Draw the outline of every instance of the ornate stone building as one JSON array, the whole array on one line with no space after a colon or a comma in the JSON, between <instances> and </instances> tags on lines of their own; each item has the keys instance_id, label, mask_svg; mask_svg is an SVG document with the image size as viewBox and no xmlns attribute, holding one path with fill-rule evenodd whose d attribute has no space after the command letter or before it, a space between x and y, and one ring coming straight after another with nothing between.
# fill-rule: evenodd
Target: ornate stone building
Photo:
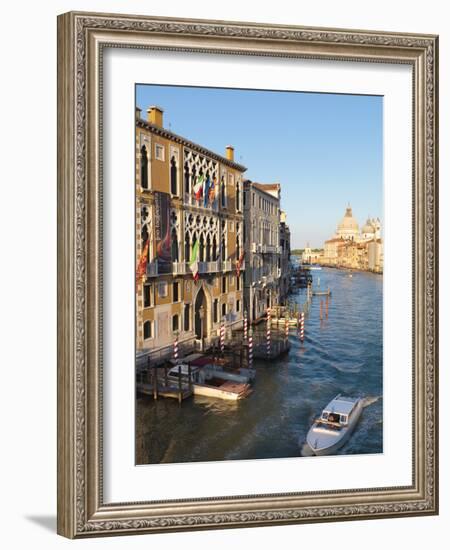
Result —
<instances>
[{"instance_id":1,"label":"ornate stone building","mask_svg":"<svg viewBox=\"0 0 450 550\"><path fill-rule=\"evenodd\" d=\"M244 186L245 240L245 253L247 265L245 281L245 303L251 321L256 321L264 316L267 308L279 303L280 297L281 259L280 234L280 184L264 184L245 180Z\"/></svg>"},{"instance_id":2,"label":"ornate stone building","mask_svg":"<svg viewBox=\"0 0 450 550\"><path fill-rule=\"evenodd\" d=\"M280 262L281 274L279 282L279 298L280 304L285 304L289 293L290 285L290 267L291 245L290 230L287 224L287 217L285 211L280 211Z\"/></svg>"},{"instance_id":3,"label":"ornate stone building","mask_svg":"<svg viewBox=\"0 0 450 550\"><path fill-rule=\"evenodd\" d=\"M153 106L148 109L146 119L141 118L141 109L136 111L136 262L138 266L136 285L136 345L138 353L145 354L151 353L158 357L171 355L174 340L177 335L181 346L190 345L200 348L217 337L222 318L230 329L242 326L243 312L244 271L245 267L244 250L243 174L246 168L234 161L234 148L228 145L224 157L164 128L162 108Z\"/></svg>"}]
</instances>

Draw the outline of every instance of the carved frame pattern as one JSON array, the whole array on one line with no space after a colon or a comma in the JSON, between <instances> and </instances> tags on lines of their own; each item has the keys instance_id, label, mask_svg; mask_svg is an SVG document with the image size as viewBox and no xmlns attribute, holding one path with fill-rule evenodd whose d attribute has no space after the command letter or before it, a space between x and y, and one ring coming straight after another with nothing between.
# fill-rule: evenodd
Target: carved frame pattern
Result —
<instances>
[{"instance_id":1,"label":"carved frame pattern","mask_svg":"<svg viewBox=\"0 0 450 550\"><path fill-rule=\"evenodd\" d=\"M415 515L436 514L438 510L437 373L438 228L437 201L437 54L438 40L436 36L310 28L263 24L146 17L71 12L58 17L58 145L58 511L58 532L67 537L248 526ZM96 95L96 74L102 82L101 51L106 46L239 54L399 63L410 63L413 67L414 111L413 229L414 251L413 392L416 409L414 424L413 486L408 487L233 497L157 502L104 504L102 500L101 357L102 240L100 211L102 205L101 182L102 174L100 110L101 98Z\"/></svg>"}]
</instances>

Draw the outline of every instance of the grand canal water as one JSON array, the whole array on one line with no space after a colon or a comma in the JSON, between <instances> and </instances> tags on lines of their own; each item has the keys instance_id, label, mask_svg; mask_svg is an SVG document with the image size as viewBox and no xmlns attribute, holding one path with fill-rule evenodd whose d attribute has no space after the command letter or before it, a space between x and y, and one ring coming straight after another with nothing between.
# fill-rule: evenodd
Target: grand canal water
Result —
<instances>
[{"instance_id":1,"label":"grand canal water","mask_svg":"<svg viewBox=\"0 0 450 550\"><path fill-rule=\"evenodd\" d=\"M162 399L154 402L151 397L138 397L136 404L136 464L289 457L308 454L308 448L302 444L313 419L337 393L365 397L365 407L359 422L349 442L339 450L339 454L381 453L383 449L382 382L382 276L363 272L353 272L351 278L346 270L323 269L314 273L314 285L333 290L328 309L328 318L320 319L320 300L325 314L325 297L313 296L305 321L305 340L302 346L293 330L290 336L291 348L289 354L271 363L255 361L257 373L253 393L249 398L235 402L196 397L186 401L180 406L174 400ZM302 306L306 299L306 292L302 290L297 294L291 295L291 300Z\"/></svg>"}]
</instances>

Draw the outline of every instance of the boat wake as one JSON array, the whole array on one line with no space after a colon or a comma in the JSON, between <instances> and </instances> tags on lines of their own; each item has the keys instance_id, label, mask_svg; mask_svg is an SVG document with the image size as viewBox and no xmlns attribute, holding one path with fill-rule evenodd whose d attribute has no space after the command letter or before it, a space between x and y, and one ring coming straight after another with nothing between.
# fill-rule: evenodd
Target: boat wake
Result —
<instances>
[{"instance_id":1,"label":"boat wake","mask_svg":"<svg viewBox=\"0 0 450 550\"><path fill-rule=\"evenodd\" d=\"M362 406L365 408L375 403L379 400L380 400L382 396L369 396L362 399Z\"/></svg>"},{"instance_id":2,"label":"boat wake","mask_svg":"<svg viewBox=\"0 0 450 550\"><path fill-rule=\"evenodd\" d=\"M314 456L314 453L311 448L306 441L302 443L300 443L300 456L305 457L309 457Z\"/></svg>"}]
</instances>

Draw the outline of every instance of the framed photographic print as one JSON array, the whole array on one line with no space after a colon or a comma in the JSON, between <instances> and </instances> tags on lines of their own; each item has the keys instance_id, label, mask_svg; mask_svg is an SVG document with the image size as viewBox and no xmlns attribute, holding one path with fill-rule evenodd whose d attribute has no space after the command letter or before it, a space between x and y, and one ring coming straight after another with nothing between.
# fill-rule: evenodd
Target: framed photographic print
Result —
<instances>
[{"instance_id":1,"label":"framed photographic print","mask_svg":"<svg viewBox=\"0 0 450 550\"><path fill-rule=\"evenodd\" d=\"M67 538L434 514L438 512L437 425L437 220L437 36L72 12L58 18L58 261L58 532Z\"/></svg>"}]
</instances>

